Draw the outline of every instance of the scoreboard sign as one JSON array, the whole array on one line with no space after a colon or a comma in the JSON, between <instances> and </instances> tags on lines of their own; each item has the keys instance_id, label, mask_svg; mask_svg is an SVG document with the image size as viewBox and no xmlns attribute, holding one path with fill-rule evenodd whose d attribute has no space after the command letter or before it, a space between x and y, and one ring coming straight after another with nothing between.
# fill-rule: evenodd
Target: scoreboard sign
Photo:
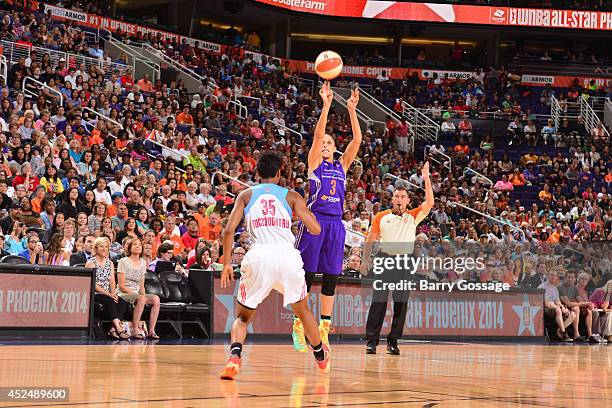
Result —
<instances>
[{"instance_id":1,"label":"scoreboard sign","mask_svg":"<svg viewBox=\"0 0 612 408\"><path fill-rule=\"evenodd\" d=\"M612 12L576 10L521 8L514 7L477 5L449 4L371 0L256 0L257 2L286 9L291 11L339 17L408 21L450 23L524 27L593 30L612 30Z\"/></svg>"}]
</instances>

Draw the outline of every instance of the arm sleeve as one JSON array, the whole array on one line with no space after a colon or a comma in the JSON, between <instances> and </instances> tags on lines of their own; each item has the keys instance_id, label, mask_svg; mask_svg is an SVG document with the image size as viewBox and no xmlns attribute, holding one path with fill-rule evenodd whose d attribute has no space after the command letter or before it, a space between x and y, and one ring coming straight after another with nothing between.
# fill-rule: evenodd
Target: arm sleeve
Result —
<instances>
[{"instance_id":1,"label":"arm sleeve","mask_svg":"<svg viewBox=\"0 0 612 408\"><path fill-rule=\"evenodd\" d=\"M412 215L415 220L415 225L417 225L424 220L425 216L425 212L421 210L421 206L418 207L407 212Z\"/></svg>"},{"instance_id":2,"label":"arm sleeve","mask_svg":"<svg viewBox=\"0 0 612 408\"><path fill-rule=\"evenodd\" d=\"M117 269L117 273L125 273L125 260L128 258L121 258L118 262Z\"/></svg>"},{"instance_id":3,"label":"arm sleeve","mask_svg":"<svg viewBox=\"0 0 612 408\"><path fill-rule=\"evenodd\" d=\"M381 212L377 213L372 221L371 229L370 230L370 234L372 234L376 235L380 234L380 221L382 217L387 213L383 211L384 212Z\"/></svg>"}]
</instances>

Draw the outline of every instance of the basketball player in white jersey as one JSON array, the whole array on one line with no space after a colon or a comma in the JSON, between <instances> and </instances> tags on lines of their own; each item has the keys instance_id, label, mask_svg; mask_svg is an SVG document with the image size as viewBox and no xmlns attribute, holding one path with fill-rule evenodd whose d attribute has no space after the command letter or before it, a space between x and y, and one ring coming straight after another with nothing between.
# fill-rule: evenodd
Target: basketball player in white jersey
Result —
<instances>
[{"instance_id":1,"label":"basketball player in white jersey","mask_svg":"<svg viewBox=\"0 0 612 408\"><path fill-rule=\"evenodd\" d=\"M246 337L248 324L255 314L257 306L266 298L273 288L283 294L283 306L290 305L295 313L303 323L305 333L312 347L317 365L323 371L329 370L329 348L322 343L317 323L307 304L307 289L302 259L299 251L294 247L295 241L291 228L293 213L299 218L311 234L319 235L321 227L301 196L295 192L279 186L282 157L274 152L264 152L257 163L257 171L261 179L261 183L242 192L238 195L226 226L222 233L224 257L224 266L221 278L221 287L227 287L233 279L233 270L230 256L234 242L233 236L244 215L246 227L254 243L242 261L237 302L237 317L232 325L230 357L221 374L222 379L235 379L240 370L242 346Z\"/></svg>"}]
</instances>

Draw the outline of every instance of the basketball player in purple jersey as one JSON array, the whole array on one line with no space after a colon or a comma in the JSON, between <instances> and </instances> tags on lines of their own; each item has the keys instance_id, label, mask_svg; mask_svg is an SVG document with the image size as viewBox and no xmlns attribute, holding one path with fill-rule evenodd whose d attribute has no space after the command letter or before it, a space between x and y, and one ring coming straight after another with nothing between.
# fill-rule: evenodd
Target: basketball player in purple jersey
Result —
<instances>
[{"instance_id":1,"label":"basketball player in purple jersey","mask_svg":"<svg viewBox=\"0 0 612 408\"><path fill-rule=\"evenodd\" d=\"M335 291L339 275L342 271L344 245L346 232L342 220L344 206L346 173L358 154L362 139L362 134L356 112L359 99L359 89L353 90L347 104L353 134L353 138L339 160L333 160L336 149L333 137L325 133L328 115L333 99L333 93L326 81L319 93L323 101L323 108L314 132L313 142L308 157L308 172L310 184L308 207L315 215L321 227L321 234L317 236L308 233L304 226L300 225L296 246L301 252L306 278L308 293L310 291L315 273L323 273L321 293L321 317L319 329L323 343L329 346L328 336L330 331ZM294 318L293 333L294 348L301 352L307 351L302 323L298 317Z\"/></svg>"}]
</instances>

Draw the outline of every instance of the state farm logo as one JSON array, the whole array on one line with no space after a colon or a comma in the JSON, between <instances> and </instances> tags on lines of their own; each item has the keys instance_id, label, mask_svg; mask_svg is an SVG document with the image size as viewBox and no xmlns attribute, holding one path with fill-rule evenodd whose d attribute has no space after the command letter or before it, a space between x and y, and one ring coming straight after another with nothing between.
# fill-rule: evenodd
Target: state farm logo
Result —
<instances>
[{"instance_id":1,"label":"state farm logo","mask_svg":"<svg viewBox=\"0 0 612 408\"><path fill-rule=\"evenodd\" d=\"M326 201L331 203L335 203L340 202L340 199L336 197L331 197L326 195L322 195L321 198L322 201Z\"/></svg>"},{"instance_id":2,"label":"state farm logo","mask_svg":"<svg viewBox=\"0 0 612 408\"><path fill-rule=\"evenodd\" d=\"M505 24L507 20L507 15L506 10L498 8L492 8L491 11L491 22L499 24Z\"/></svg>"}]
</instances>

